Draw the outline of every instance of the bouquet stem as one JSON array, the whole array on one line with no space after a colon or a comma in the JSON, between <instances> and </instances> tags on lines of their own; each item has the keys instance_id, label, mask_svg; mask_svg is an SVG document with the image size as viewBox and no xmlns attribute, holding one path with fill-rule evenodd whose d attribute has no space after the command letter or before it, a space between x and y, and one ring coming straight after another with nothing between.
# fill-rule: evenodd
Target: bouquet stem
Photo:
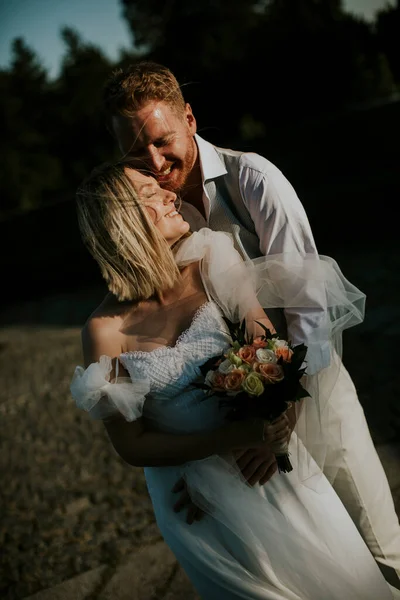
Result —
<instances>
[{"instance_id":1,"label":"bouquet stem","mask_svg":"<svg viewBox=\"0 0 400 600\"><path fill-rule=\"evenodd\" d=\"M288 443L285 441L277 444L272 445L272 450L274 453L277 463L279 472L287 473L293 470L289 457L288 447Z\"/></svg>"},{"instance_id":2,"label":"bouquet stem","mask_svg":"<svg viewBox=\"0 0 400 600\"><path fill-rule=\"evenodd\" d=\"M282 455L276 455L275 454L279 473L285 473L289 472L293 470L288 454L284 454Z\"/></svg>"}]
</instances>

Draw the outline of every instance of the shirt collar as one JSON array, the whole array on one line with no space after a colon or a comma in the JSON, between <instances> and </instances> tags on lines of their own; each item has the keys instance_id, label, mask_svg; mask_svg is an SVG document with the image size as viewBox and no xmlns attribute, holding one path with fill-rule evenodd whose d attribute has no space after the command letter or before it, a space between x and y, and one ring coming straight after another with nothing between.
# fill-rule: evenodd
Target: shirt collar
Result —
<instances>
[{"instance_id":1,"label":"shirt collar","mask_svg":"<svg viewBox=\"0 0 400 600\"><path fill-rule=\"evenodd\" d=\"M195 134L195 140L198 146L200 165L203 178L203 183L209 180L211 180L226 174L227 172L223 162L219 156L214 146L202 138L197 134Z\"/></svg>"}]
</instances>

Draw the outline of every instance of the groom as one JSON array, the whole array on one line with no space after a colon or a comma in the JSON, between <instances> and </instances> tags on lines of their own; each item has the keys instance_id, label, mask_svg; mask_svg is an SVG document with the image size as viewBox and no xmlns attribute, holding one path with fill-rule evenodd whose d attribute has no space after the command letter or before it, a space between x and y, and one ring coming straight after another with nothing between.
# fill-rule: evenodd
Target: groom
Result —
<instances>
[{"instance_id":1,"label":"groom","mask_svg":"<svg viewBox=\"0 0 400 600\"><path fill-rule=\"evenodd\" d=\"M254 153L244 153L216 147L198 135L196 121L191 108L185 101L178 83L172 72L163 65L142 61L113 74L105 85L103 98L110 129L118 142L121 152L131 160L134 167L150 171L162 187L178 193L183 201L181 212L194 231L204 226L232 233L237 248L244 258L287 252L301 253L317 253L311 229L304 209L292 186L278 168L264 157ZM326 473L333 464L340 465L333 486L370 549L388 582L400 589L400 527L387 479L377 454L352 380L343 365L333 393L334 420L341 433L341 444L330 452L326 465ZM238 464L250 485L266 483L276 470L275 460L268 448L246 450L236 457ZM285 309L284 321L278 322L282 315L269 315L279 332L287 324L293 344L306 341L310 327L315 327L315 314ZM190 500L182 482L178 482L175 491L183 491L176 508L189 505L189 521L200 517ZM322 346L313 369L318 370L328 365L329 355Z\"/></svg>"}]
</instances>

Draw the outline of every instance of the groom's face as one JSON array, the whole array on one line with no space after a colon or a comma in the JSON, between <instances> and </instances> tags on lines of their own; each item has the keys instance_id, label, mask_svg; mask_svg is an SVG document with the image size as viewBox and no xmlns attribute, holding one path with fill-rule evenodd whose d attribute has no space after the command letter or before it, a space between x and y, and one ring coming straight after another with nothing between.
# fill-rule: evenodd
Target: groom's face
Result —
<instances>
[{"instance_id":1,"label":"groom's face","mask_svg":"<svg viewBox=\"0 0 400 600\"><path fill-rule=\"evenodd\" d=\"M182 190L195 163L197 156L197 147L194 137L196 130L196 122L188 103L183 114L179 114L169 105L161 101L151 101L144 105L132 117L114 116L112 120L113 129L123 155L128 158L132 167L150 174L155 177L160 186L176 193Z\"/></svg>"}]
</instances>

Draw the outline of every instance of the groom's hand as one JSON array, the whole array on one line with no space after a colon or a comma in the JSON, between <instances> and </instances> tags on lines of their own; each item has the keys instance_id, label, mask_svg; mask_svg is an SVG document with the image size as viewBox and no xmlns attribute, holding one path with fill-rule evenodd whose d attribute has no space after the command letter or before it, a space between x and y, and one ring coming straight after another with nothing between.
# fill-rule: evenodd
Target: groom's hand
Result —
<instances>
[{"instance_id":1,"label":"groom's hand","mask_svg":"<svg viewBox=\"0 0 400 600\"><path fill-rule=\"evenodd\" d=\"M180 492L179 499L175 503L173 507L175 512L179 512L183 508L187 509L186 523L191 524L195 521L199 521L205 513L198 507L194 504L188 492L185 480L181 477L175 484L172 489L173 494Z\"/></svg>"},{"instance_id":2,"label":"groom's hand","mask_svg":"<svg viewBox=\"0 0 400 600\"><path fill-rule=\"evenodd\" d=\"M263 485L274 475L277 470L277 466L276 459L268 443L264 445L256 448L241 450L234 453L237 464L247 482L253 487L256 483Z\"/></svg>"},{"instance_id":3,"label":"groom's hand","mask_svg":"<svg viewBox=\"0 0 400 600\"><path fill-rule=\"evenodd\" d=\"M277 464L276 459L271 449L270 444L266 443L255 448L240 449L233 454L236 462L244 477L252 487L257 483L263 485L274 475L277 470ZM289 442L293 430L296 423L295 411L291 409L291 414L286 414L286 418L289 429L287 440Z\"/></svg>"}]
</instances>

